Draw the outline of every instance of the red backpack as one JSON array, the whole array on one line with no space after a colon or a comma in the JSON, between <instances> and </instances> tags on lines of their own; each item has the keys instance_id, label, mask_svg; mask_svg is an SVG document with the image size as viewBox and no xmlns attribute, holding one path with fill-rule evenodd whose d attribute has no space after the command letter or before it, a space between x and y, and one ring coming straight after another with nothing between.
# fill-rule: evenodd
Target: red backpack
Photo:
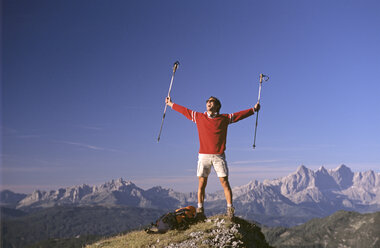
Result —
<instances>
[{"instance_id":1,"label":"red backpack","mask_svg":"<svg viewBox=\"0 0 380 248\"><path fill-rule=\"evenodd\" d=\"M175 210L175 212L170 212L163 215L154 223L153 223L146 229L144 230L148 233L164 233L168 231L168 230L179 229L185 229L189 226L188 225L195 222L196 210L194 206L188 206Z\"/></svg>"}]
</instances>

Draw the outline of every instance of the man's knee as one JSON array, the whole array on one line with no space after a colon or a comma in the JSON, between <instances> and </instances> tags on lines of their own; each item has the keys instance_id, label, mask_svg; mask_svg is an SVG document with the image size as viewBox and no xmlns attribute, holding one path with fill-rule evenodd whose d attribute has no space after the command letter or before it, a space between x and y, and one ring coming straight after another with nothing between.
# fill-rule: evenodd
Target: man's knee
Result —
<instances>
[{"instance_id":1,"label":"man's knee","mask_svg":"<svg viewBox=\"0 0 380 248\"><path fill-rule=\"evenodd\" d=\"M229 184L228 177L221 177L219 178L221 183L223 187L225 187L229 188L230 187Z\"/></svg>"},{"instance_id":2,"label":"man's knee","mask_svg":"<svg viewBox=\"0 0 380 248\"><path fill-rule=\"evenodd\" d=\"M199 189L205 189L205 188L207 184L207 177L199 177Z\"/></svg>"}]
</instances>

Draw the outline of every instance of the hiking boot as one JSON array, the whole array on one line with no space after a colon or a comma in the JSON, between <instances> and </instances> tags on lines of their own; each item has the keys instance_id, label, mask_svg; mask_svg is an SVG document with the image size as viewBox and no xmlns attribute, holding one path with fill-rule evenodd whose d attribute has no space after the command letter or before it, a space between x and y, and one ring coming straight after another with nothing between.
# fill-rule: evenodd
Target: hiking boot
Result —
<instances>
[{"instance_id":1,"label":"hiking boot","mask_svg":"<svg viewBox=\"0 0 380 248\"><path fill-rule=\"evenodd\" d=\"M196 218L198 221L202 221L206 219L206 217L204 213L204 209L202 206L201 208L197 208L196 211Z\"/></svg>"},{"instance_id":2,"label":"hiking boot","mask_svg":"<svg viewBox=\"0 0 380 248\"><path fill-rule=\"evenodd\" d=\"M232 207L227 207L227 213L226 214L229 219L233 219L235 216L234 217L235 209L235 208L231 206Z\"/></svg>"},{"instance_id":3,"label":"hiking boot","mask_svg":"<svg viewBox=\"0 0 380 248\"><path fill-rule=\"evenodd\" d=\"M157 227L156 226L152 226L150 227L145 229L145 232L149 234L158 233L159 233L159 231Z\"/></svg>"}]
</instances>

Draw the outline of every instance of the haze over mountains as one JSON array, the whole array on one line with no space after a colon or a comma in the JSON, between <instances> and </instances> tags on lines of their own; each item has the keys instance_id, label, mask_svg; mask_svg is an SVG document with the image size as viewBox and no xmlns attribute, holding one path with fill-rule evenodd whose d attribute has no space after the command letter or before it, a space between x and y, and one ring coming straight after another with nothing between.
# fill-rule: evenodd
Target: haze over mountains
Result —
<instances>
[{"instance_id":1,"label":"haze over mountains","mask_svg":"<svg viewBox=\"0 0 380 248\"><path fill-rule=\"evenodd\" d=\"M300 166L297 171L279 179L262 181L264 182L252 181L245 185L233 188L234 200L237 215L271 226L281 225L286 226L291 226L303 223L315 217L325 217L339 210L357 211L362 213L380 211L380 174L372 171L360 172L353 172L344 164L335 169L328 170L323 167L315 171L309 169L304 166ZM158 186L144 191L133 183L120 179L110 181L98 186L80 185L48 192L36 190L32 194L24 196L19 194L15 195L8 191L2 191L2 205L7 204L20 210L29 211L38 208L44 208L62 205L72 205L76 206L89 205L128 206L146 208L152 208L164 210L172 210L179 207L196 204L196 193L185 193L177 192L172 189L165 189ZM206 194L206 214L220 213L225 211L225 203L223 191L211 194Z\"/></svg>"}]
</instances>

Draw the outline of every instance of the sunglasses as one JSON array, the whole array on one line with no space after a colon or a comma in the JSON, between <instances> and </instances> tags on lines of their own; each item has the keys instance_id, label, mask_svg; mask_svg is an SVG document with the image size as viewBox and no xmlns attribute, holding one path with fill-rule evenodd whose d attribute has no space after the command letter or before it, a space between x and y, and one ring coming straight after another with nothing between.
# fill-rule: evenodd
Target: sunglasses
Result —
<instances>
[{"instance_id":1,"label":"sunglasses","mask_svg":"<svg viewBox=\"0 0 380 248\"><path fill-rule=\"evenodd\" d=\"M214 102L215 104L216 100L214 99L209 99L205 101L207 102L205 103Z\"/></svg>"}]
</instances>

